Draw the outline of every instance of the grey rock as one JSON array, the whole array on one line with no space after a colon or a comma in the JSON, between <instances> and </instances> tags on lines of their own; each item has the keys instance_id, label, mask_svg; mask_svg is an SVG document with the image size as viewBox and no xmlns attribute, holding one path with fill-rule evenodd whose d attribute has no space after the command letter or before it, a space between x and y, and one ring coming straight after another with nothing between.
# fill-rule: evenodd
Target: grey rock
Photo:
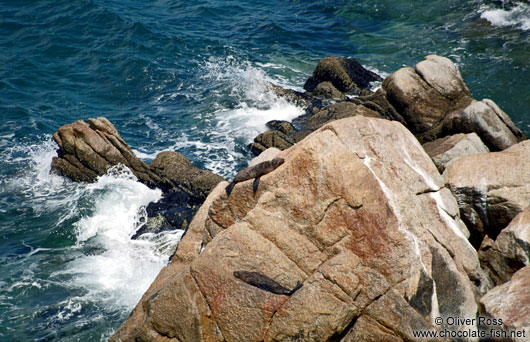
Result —
<instances>
[{"instance_id":1,"label":"grey rock","mask_svg":"<svg viewBox=\"0 0 530 342\"><path fill-rule=\"evenodd\" d=\"M487 153L489 150L475 133L466 134L461 133L449 136L448 136L423 144L423 146L426 152L431 158L437 167L440 173L443 173L448 164L453 160L463 156L481 153Z\"/></svg>"}]
</instances>

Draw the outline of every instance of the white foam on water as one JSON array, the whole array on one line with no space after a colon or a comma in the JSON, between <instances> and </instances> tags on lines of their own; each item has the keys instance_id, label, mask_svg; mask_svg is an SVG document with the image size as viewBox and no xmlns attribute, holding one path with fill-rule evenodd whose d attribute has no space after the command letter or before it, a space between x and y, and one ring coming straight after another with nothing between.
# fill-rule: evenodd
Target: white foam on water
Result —
<instances>
[{"instance_id":1,"label":"white foam on water","mask_svg":"<svg viewBox=\"0 0 530 342\"><path fill-rule=\"evenodd\" d=\"M272 90L269 84L278 82L267 75L263 67L244 61L239 60L232 55L225 58L209 58L203 65L201 71L201 80L210 85L211 96L215 99L211 111L206 113L195 113L195 119L202 124L201 132L195 131L183 134L177 139L171 149L177 150L190 149L197 158L202 160L207 169L225 176L234 171L234 161L244 159L245 150L241 147L252 142L257 135L267 130L265 123L272 120L291 120L303 114L303 109L277 96Z\"/></svg>"},{"instance_id":2,"label":"white foam on water","mask_svg":"<svg viewBox=\"0 0 530 342\"><path fill-rule=\"evenodd\" d=\"M382 71L374 67L369 66L365 66L363 65L366 69L378 75L384 80L386 77L390 75L390 73ZM369 83L371 84L370 85L369 90L375 92L383 87L382 86L383 81L374 81Z\"/></svg>"},{"instance_id":3,"label":"white foam on water","mask_svg":"<svg viewBox=\"0 0 530 342\"><path fill-rule=\"evenodd\" d=\"M73 231L76 241L75 245L60 247L60 258L66 262L46 279L41 279L32 269L44 261L42 254L59 252L56 248L35 247L22 243L30 249L25 256L16 262L29 264L20 278L6 289L7 293L20 288L39 288L53 285L71 289L76 295L63 302L52 304L60 309L54 319L61 321L67 320L78 314L81 307L89 303L94 303L110 310L130 311L167 261L184 231L168 231L158 234L146 234L137 240L129 239L145 221L147 215L145 209L149 203L161 199L162 193L157 189L151 189L136 180L135 176L126 167L114 167L94 183L76 183L50 173L50 167L57 147L49 136L42 141L34 144L16 144L8 151L3 151L1 157L19 165L17 174L3 177L1 190L7 195L2 200L21 194L25 203L30 205L36 215L56 216L56 222L44 223L42 229L55 229L60 236L64 230ZM71 223L63 224L67 220L75 222L72 228Z\"/></svg>"},{"instance_id":4,"label":"white foam on water","mask_svg":"<svg viewBox=\"0 0 530 342\"><path fill-rule=\"evenodd\" d=\"M165 232L136 240L130 240L132 236L145 220L147 216L145 208L150 202L158 201L163 193L157 189L153 190L138 182L132 173L124 166L111 168L107 175L99 177L97 182L87 185L84 196L88 196L94 204L93 212L75 223L78 255L76 259L68 264L63 274L70 274L74 277L69 285L87 290L87 300L106 303L112 306L122 306L130 309L134 306L162 268L167 262L170 252L182 235L182 231Z\"/></svg>"},{"instance_id":5,"label":"white foam on water","mask_svg":"<svg viewBox=\"0 0 530 342\"><path fill-rule=\"evenodd\" d=\"M36 215L53 212L58 213L57 226L65 220L74 216L77 212L75 206L82 192L82 186L50 172L52 159L56 154L57 145L53 141L50 136L44 136L39 142L29 144L19 143L4 151L0 156L3 160L9 160L11 165L17 167L17 174L7 176L0 180L1 184L0 191L5 192L6 196L0 200L2 202L12 196L19 198L22 197L25 205L30 205L34 211Z\"/></svg>"},{"instance_id":6,"label":"white foam on water","mask_svg":"<svg viewBox=\"0 0 530 342\"><path fill-rule=\"evenodd\" d=\"M150 153L146 152L143 152L136 149L132 149L133 153L140 159L146 161L151 161L155 159L158 154L158 153L163 152L161 151L163 150Z\"/></svg>"},{"instance_id":7,"label":"white foam on water","mask_svg":"<svg viewBox=\"0 0 530 342\"><path fill-rule=\"evenodd\" d=\"M480 17L490 22L493 26L502 27L513 27L525 31L530 31L530 4L517 3L507 9L499 8L494 8L484 5L479 9L481 13Z\"/></svg>"}]
</instances>

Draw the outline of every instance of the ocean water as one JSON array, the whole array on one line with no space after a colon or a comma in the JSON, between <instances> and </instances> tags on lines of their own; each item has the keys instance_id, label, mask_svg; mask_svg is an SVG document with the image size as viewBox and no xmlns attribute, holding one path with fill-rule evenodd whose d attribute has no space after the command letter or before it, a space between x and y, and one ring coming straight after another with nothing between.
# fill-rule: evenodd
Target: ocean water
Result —
<instances>
[{"instance_id":1,"label":"ocean water","mask_svg":"<svg viewBox=\"0 0 530 342\"><path fill-rule=\"evenodd\" d=\"M142 159L149 163L161 150L177 150L199 166L229 178L252 157L245 147L270 119L294 119L302 110L267 92L267 81L300 91L319 59L330 55L351 56L370 69L386 76L402 66L411 66L433 53L449 57L456 63L475 98L491 98L503 108L526 134L530 133L530 10L529 4L510 5L502 1L454 0L261 1L95 0L0 0L0 341L105 341L127 316L163 265L183 232L175 231L129 240L145 219L145 205L162 197L161 191L149 189L136 181L128 170L116 167L93 184L76 184L48 172L56 147L50 136L63 124L103 115L114 123L124 139Z\"/></svg>"}]
</instances>

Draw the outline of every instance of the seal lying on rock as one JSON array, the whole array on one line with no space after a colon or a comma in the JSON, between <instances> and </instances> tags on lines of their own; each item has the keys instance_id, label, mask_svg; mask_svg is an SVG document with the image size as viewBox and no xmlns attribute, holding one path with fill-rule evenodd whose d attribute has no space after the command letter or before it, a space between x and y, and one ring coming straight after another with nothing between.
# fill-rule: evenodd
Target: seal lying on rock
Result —
<instances>
[{"instance_id":1,"label":"seal lying on rock","mask_svg":"<svg viewBox=\"0 0 530 342\"><path fill-rule=\"evenodd\" d=\"M272 171L284 163L284 158L274 158L274 159L267 161L262 162L253 166L240 170L229 185L226 188L226 192L229 197L232 190L236 183L242 182L250 179L255 178L253 185L253 192L256 192L258 188L260 177Z\"/></svg>"},{"instance_id":2,"label":"seal lying on rock","mask_svg":"<svg viewBox=\"0 0 530 342\"><path fill-rule=\"evenodd\" d=\"M235 271L234 274L235 277L240 279L246 283L259 288L260 289L277 294L286 295L290 295L303 286L299 281L297 284L292 290L287 289L272 279L268 277L257 272L245 271Z\"/></svg>"}]
</instances>

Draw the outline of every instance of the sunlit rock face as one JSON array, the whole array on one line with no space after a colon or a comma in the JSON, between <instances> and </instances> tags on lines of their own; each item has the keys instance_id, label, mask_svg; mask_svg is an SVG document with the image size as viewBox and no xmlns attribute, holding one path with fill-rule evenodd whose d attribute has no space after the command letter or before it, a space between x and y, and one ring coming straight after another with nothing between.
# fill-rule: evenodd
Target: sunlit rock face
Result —
<instances>
[{"instance_id":1,"label":"sunlit rock face","mask_svg":"<svg viewBox=\"0 0 530 342\"><path fill-rule=\"evenodd\" d=\"M214 189L193 220L170 265L161 271L130 317L114 335L110 341L154 340L205 341L343 341L393 337L396 341L413 340L413 332L422 329L438 329L432 320L438 316L475 317L477 313L476 294L485 292L490 285L479 265L477 254L466 238L468 232L459 217L458 206L432 161L412 134L398 122L359 116L328 123L294 146L275 155L285 159L284 164L262 177L258 189L253 193L253 180L237 183L229 197L224 190L226 183L221 183ZM303 285L291 295L276 294L233 276L236 271L258 272L288 289L296 289L297 284Z\"/></svg>"}]
</instances>

